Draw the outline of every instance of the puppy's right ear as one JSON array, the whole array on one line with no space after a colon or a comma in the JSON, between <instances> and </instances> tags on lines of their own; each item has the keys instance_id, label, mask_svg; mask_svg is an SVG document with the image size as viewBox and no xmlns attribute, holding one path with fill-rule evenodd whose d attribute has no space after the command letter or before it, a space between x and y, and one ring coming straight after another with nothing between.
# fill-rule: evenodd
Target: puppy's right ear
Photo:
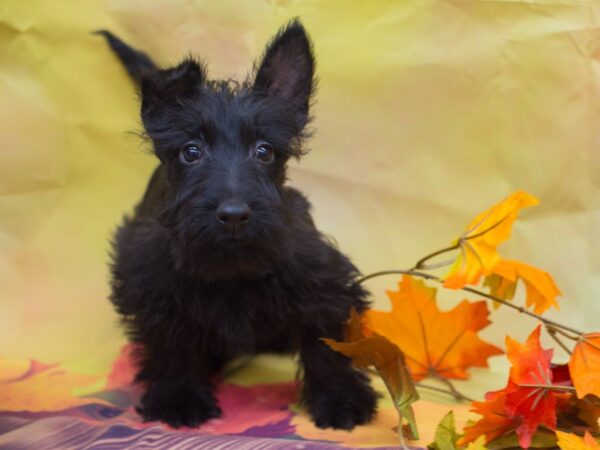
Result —
<instances>
[{"instance_id":1,"label":"puppy's right ear","mask_svg":"<svg viewBox=\"0 0 600 450\"><path fill-rule=\"evenodd\" d=\"M265 53L258 67L254 84L254 91L262 95L277 97L289 104L295 110L300 128L304 127L308 119L310 100L313 93L315 84L314 77L315 60L311 42L302 24L298 19L294 19L280 30L267 46Z\"/></svg>"},{"instance_id":2,"label":"puppy's right ear","mask_svg":"<svg viewBox=\"0 0 600 450\"><path fill-rule=\"evenodd\" d=\"M157 127L167 109L195 96L200 90L201 85L205 79L205 72L199 63L191 59L186 59L175 67L163 70L159 70L148 74L141 79L141 114L143 123L146 129L150 130Z\"/></svg>"}]
</instances>

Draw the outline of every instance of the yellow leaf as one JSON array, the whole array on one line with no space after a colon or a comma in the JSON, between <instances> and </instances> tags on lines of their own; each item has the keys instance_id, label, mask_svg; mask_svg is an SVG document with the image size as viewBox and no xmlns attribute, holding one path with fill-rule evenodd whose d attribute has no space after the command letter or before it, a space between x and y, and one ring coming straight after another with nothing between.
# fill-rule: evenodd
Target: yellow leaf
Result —
<instances>
[{"instance_id":1,"label":"yellow leaf","mask_svg":"<svg viewBox=\"0 0 600 450\"><path fill-rule=\"evenodd\" d=\"M497 265L492 268L491 273L486 279L484 285L490 287L490 294L500 298L509 300L513 298L518 280L522 280L526 288L526 307L533 307L535 314L541 314L552 306L559 309L556 299L561 293L550 274L537 268L517 261L509 260L500 260Z\"/></svg>"},{"instance_id":2,"label":"yellow leaf","mask_svg":"<svg viewBox=\"0 0 600 450\"><path fill-rule=\"evenodd\" d=\"M587 431L585 434L584 439L574 434L559 431L555 431L558 439L558 446L563 450L600 450L600 446L594 438Z\"/></svg>"},{"instance_id":3,"label":"yellow leaf","mask_svg":"<svg viewBox=\"0 0 600 450\"><path fill-rule=\"evenodd\" d=\"M485 436L482 435L475 441L471 443L467 446L465 450L487 450L487 446L486 448L485 445L486 441Z\"/></svg>"},{"instance_id":4,"label":"yellow leaf","mask_svg":"<svg viewBox=\"0 0 600 450\"><path fill-rule=\"evenodd\" d=\"M500 261L500 257L495 248L510 237L513 223L516 219L520 209L535 205L539 202L537 198L523 191L519 190L491 208L475 217L469 224L461 237L455 243L459 245L460 253L446 277L444 286L453 289L463 288L467 284L476 284L482 275L489 275L496 264Z\"/></svg>"}]
</instances>

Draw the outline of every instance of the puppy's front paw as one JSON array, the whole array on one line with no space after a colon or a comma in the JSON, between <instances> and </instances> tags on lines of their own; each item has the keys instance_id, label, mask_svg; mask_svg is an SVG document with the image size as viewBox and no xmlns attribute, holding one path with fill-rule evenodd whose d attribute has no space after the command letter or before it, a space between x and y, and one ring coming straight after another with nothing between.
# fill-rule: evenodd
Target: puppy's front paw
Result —
<instances>
[{"instance_id":1,"label":"puppy's front paw","mask_svg":"<svg viewBox=\"0 0 600 450\"><path fill-rule=\"evenodd\" d=\"M348 381L338 384L334 379L329 386L323 385L317 389L311 388L306 403L316 426L320 428L329 428L351 430L357 425L368 423L373 417L376 411L377 394L363 378L355 381Z\"/></svg>"},{"instance_id":2,"label":"puppy's front paw","mask_svg":"<svg viewBox=\"0 0 600 450\"><path fill-rule=\"evenodd\" d=\"M142 398L140 404L136 409L143 417L145 421L161 421L175 428L184 427L196 427L210 419L221 416L221 411L209 390L186 387L175 387L158 384L149 389Z\"/></svg>"}]
</instances>

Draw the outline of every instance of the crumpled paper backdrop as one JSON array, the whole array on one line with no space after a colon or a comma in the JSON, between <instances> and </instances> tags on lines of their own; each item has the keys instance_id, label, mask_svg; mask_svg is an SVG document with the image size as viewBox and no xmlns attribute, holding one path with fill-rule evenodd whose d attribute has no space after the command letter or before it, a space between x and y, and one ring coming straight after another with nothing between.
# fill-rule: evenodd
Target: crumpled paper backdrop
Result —
<instances>
[{"instance_id":1,"label":"crumpled paper backdrop","mask_svg":"<svg viewBox=\"0 0 600 450\"><path fill-rule=\"evenodd\" d=\"M138 104L132 83L102 40L89 31L106 27L168 65L190 52L208 60L210 76L243 78L271 35L291 17L300 16L314 39L320 81L310 154L291 168L292 182L310 195L318 227L336 239L363 272L410 267L418 257L449 244L475 214L521 187L541 198L541 205L526 212L516 225L512 240L500 249L505 256L534 264L551 272L564 292L560 310L549 315L575 327L591 329L600 327L600 141L599 60L600 56L599 3L591 1L469 1L465 0L345 1L308 1L72 0L59 2L2 0L0 12L0 355L10 358L32 357L94 374L106 370L124 341L107 298L109 237L122 216L136 203L156 162L139 136ZM494 313L485 337L500 345L506 332L522 340L535 323L504 308ZM395 287L394 277L370 283L378 306L387 307L383 289ZM448 309L460 295L441 295L441 305ZM498 371L503 368L502 357L491 362Z\"/></svg>"}]
</instances>

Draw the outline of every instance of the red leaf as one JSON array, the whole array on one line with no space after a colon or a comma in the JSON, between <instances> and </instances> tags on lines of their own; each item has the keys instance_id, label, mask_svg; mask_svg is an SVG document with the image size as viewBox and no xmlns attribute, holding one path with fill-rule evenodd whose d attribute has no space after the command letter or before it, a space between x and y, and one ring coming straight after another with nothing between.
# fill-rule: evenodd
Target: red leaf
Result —
<instances>
[{"instance_id":1,"label":"red leaf","mask_svg":"<svg viewBox=\"0 0 600 450\"><path fill-rule=\"evenodd\" d=\"M473 402L473 411L484 416L478 422L465 428L465 435L462 441L464 443L472 441L484 433L488 442L511 431L516 431L520 446L526 449L531 445L532 437L541 425L551 429L556 429L557 407L562 408L568 405L564 398L570 396L547 388L554 384L553 371L560 375L560 380L564 385L564 369L552 368L551 361L553 351L542 349L539 339L541 327L538 326L523 345L508 336L506 340L507 356L512 365L508 383L505 389L486 394L486 402Z\"/></svg>"},{"instance_id":2,"label":"red leaf","mask_svg":"<svg viewBox=\"0 0 600 450\"><path fill-rule=\"evenodd\" d=\"M556 414L557 396L561 395L552 390L542 387L526 387L522 385L530 385L551 386L553 382L552 378L551 361L553 350L546 350L542 348L539 340L541 327L539 325L528 338L525 344L521 344L510 337L506 338L507 356L512 364L508 386L505 388L506 394L506 409L510 416L520 418L520 423L516 430L520 445L524 448L528 448L531 444L531 438L539 426L543 425L551 429L556 429Z\"/></svg>"},{"instance_id":3,"label":"red leaf","mask_svg":"<svg viewBox=\"0 0 600 450\"><path fill-rule=\"evenodd\" d=\"M572 386L572 382L568 365L567 364L557 365L552 366L551 370L552 372L552 376L553 384L558 385L568 386Z\"/></svg>"},{"instance_id":4,"label":"red leaf","mask_svg":"<svg viewBox=\"0 0 600 450\"><path fill-rule=\"evenodd\" d=\"M505 402L507 393L503 390L494 392L487 392L484 402L472 402L473 407L472 411L483 416L480 420L475 423L464 428L464 436L459 440L458 445L464 445L467 443L475 441L479 436L484 435L487 443L515 429L519 423L518 419L514 417L510 417L506 410Z\"/></svg>"}]
</instances>

